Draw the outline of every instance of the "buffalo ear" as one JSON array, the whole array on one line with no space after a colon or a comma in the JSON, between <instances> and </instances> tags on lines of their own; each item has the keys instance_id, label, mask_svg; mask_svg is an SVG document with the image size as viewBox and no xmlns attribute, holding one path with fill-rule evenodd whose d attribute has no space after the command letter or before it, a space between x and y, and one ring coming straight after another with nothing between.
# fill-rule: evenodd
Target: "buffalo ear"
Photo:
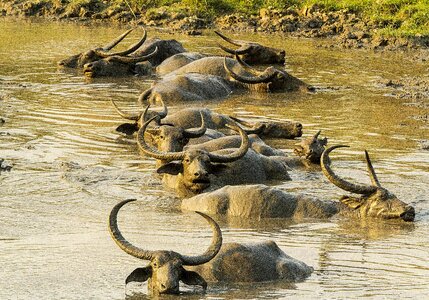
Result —
<instances>
[{"instance_id":1,"label":"buffalo ear","mask_svg":"<svg viewBox=\"0 0 429 300\"><path fill-rule=\"evenodd\" d=\"M126 279L125 283L127 284L130 282L144 282L148 280L151 277L152 273L152 268L149 266L141 268L139 268L135 269Z\"/></svg>"},{"instance_id":2,"label":"buffalo ear","mask_svg":"<svg viewBox=\"0 0 429 300\"><path fill-rule=\"evenodd\" d=\"M158 174L163 174L178 175L179 173L183 173L183 165L180 163L175 163L172 162L165 164L158 168L157 171Z\"/></svg>"},{"instance_id":3,"label":"buffalo ear","mask_svg":"<svg viewBox=\"0 0 429 300\"><path fill-rule=\"evenodd\" d=\"M210 169L212 174L216 174L215 175L219 173L223 170L228 167L228 166L224 164L219 163L217 164L211 164Z\"/></svg>"},{"instance_id":4,"label":"buffalo ear","mask_svg":"<svg viewBox=\"0 0 429 300\"><path fill-rule=\"evenodd\" d=\"M326 137L321 141L321 145L323 146L326 146L328 142L328 139Z\"/></svg>"},{"instance_id":5,"label":"buffalo ear","mask_svg":"<svg viewBox=\"0 0 429 300\"><path fill-rule=\"evenodd\" d=\"M126 123L119 125L116 129L116 131L129 135L131 135L139 129L137 124L135 123Z\"/></svg>"},{"instance_id":6,"label":"buffalo ear","mask_svg":"<svg viewBox=\"0 0 429 300\"><path fill-rule=\"evenodd\" d=\"M362 198L358 198L349 196L343 196L340 200L340 202L344 204L353 209L356 209L363 205L364 200Z\"/></svg>"},{"instance_id":7,"label":"buffalo ear","mask_svg":"<svg viewBox=\"0 0 429 300\"><path fill-rule=\"evenodd\" d=\"M183 268L181 278L180 280L184 283L188 285L197 285L202 286L205 291L207 287L207 282L197 273L193 271L188 271L184 269Z\"/></svg>"}]
</instances>

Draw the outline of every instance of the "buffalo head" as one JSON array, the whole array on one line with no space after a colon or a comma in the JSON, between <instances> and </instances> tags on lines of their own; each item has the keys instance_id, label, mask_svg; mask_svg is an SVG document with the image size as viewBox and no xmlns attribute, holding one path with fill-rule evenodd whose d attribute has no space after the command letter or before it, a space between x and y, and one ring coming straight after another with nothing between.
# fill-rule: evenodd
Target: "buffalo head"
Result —
<instances>
[{"instance_id":1,"label":"buffalo head","mask_svg":"<svg viewBox=\"0 0 429 300\"><path fill-rule=\"evenodd\" d=\"M267 121L257 122L253 124L237 118L230 116L230 118L237 122L245 126L252 128L257 128L263 126L261 132L256 133L260 136L275 138L280 138L293 139L297 137L302 137L302 124L298 122L284 121L280 122L276 121ZM246 132L249 133L249 131Z\"/></svg>"},{"instance_id":2,"label":"buffalo head","mask_svg":"<svg viewBox=\"0 0 429 300\"><path fill-rule=\"evenodd\" d=\"M224 63L224 67L226 71L232 78L241 83L246 84L255 85L259 84L260 88L270 91L293 91L300 90L313 91L314 89L306 84L302 81L284 71L271 66L266 68L264 71L260 71L252 67L247 64L236 54L235 56L236 60L250 75L239 74L234 72L227 63L227 59L225 57Z\"/></svg>"},{"instance_id":3,"label":"buffalo head","mask_svg":"<svg viewBox=\"0 0 429 300\"><path fill-rule=\"evenodd\" d=\"M299 156L303 157L313 163L319 164L321 156L324 151L327 144L327 138L321 139L317 138L319 137L321 131L319 130L315 135L309 138L304 139L299 143L295 144L294 153Z\"/></svg>"},{"instance_id":4,"label":"buffalo head","mask_svg":"<svg viewBox=\"0 0 429 300\"><path fill-rule=\"evenodd\" d=\"M118 37L110 43L104 46L93 49L77 54L65 59L58 62L59 66L74 68L83 67L85 64L93 62L103 58L106 58L112 56L122 56L127 55L135 51L143 44L146 39L147 34L145 30L142 39L138 42L126 50L123 51L110 53L109 51L122 41L133 29L130 29Z\"/></svg>"},{"instance_id":5,"label":"buffalo head","mask_svg":"<svg viewBox=\"0 0 429 300\"><path fill-rule=\"evenodd\" d=\"M344 190L363 195L359 198L350 196L345 196L340 199L340 201L351 209L355 211L362 217L375 217L385 219L401 219L405 221L413 221L415 216L415 211L413 207L405 203L399 199L392 193L381 186L374 170L367 151L365 151L365 156L368 170L372 185L361 185L351 183L341 178L332 171L330 164L329 153L334 149L348 146L342 145L338 145L329 148L324 151L321 158L321 163L322 171L329 180L338 187Z\"/></svg>"},{"instance_id":6,"label":"buffalo head","mask_svg":"<svg viewBox=\"0 0 429 300\"><path fill-rule=\"evenodd\" d=\"M117 225L117 216L121 207L127 203L134 201L136 199L128 199L117 204L112 210L109 217L109 231L113 239L120 248L127 253L137 258L150 261L148 266L134 270L126 279L126 285L130 282L144 282L148 280L148 290L153 294L175 294L179 293L179 280L189 285L198 285L206 289L207 285L206 281L196 272L185 270L183 266L195 266L203 264L214 258L221 248L222 242L222 235L218 225L212 218L202 213L196 212L206 219L210 225L213 231L213 238L210 246L203 255L195 256L185 256L173 251L155 251L145 250L133 245L124 238Z\"/></svg>"},{"instance_id":7,"label":"buffalo head","mask_svg":"<svg viewBox=\"0 0 429 300\"><path fill-rule=\"evenodd\" d=\"M239 149L235 149L232 153L226 154L219 154L201 150L196 147L178 152L164 152L154 149L147 145L144 139L144 134L149 123L157 117L154 117L146 122L139 131L137 140L139 147L144 154L167 163L157 169L157 172L161 174L180 175L181 179L181 183L185 189L198 194L210 186L210 179L209 175L217 173L226 167L224 163L232 162L242 157L247 153L250 143L246 133L238 125L232 129L239 131L242 141Z\"/></svg>"},{"instance_id":8,"label":"buffalo head","mask_svg":"<svg viewBox=\"0 0 429 300\"><path fill-rule=\"evenodd\" d=\"M142 62L146 61L158 54L158 48L156 47L153 52L146 55L136 56L123 56L119 55L111 56L104 58L88 63L83 66L84 70L84 75L88 77L118 76L123 76L125 75L138 73L136 70L136 64Z\"/></svg>"},{"instance_id":9,"label":"buffalo head","mask_svg":"<svg viewBox=\"0 0 429 300\"><path fill-rule=\"evenodd\" d=\"M229 38L219 32L216 31L214 32L224 40L239 48L235 50L226 47L219 44L219 47L228 53L235 55L239 55L246 63L253 64L285 64L285 51L280 49L273 48L264 46L258 43L235 40Z\"/></svg>"}]
</instances>

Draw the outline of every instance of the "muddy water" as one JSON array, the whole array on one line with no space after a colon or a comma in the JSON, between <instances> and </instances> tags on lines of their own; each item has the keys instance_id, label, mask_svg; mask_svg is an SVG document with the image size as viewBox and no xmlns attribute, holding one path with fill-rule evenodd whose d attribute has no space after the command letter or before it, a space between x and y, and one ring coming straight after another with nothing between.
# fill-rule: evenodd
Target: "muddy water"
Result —
<instances>
[{"instance_id":1,"label":"muddy water","mask_svg":"<svg viewBox=\"0 0 429 300\"><path fill-rule=\"evenodd\" d=\"M88 81L78 72L57 70L56 60L108 41L125 29L112 27L88 27L71 24L44 24L1 19L0 28L0 115L6 122L0 129L0 156L13 166L11 172L1 172L0 215L0 299L119 299L146 288L138 285L124 288L124 278L142 263L121 251L112 241L107 230L106 220L111 208L124 198L138 198L138 202L124 207L119 220L122 231L132 242L149 249L171 249L188 255L202 253L209 243L211 234L205 221L196 215L181 213L171 193L165 191L154 174L154 161L139 155L134 140L122 137L113 129L123 121L112 109L109 99L115 99L122 107L135 107L138 92L149 86L151 80L142 78L107 79ZM252 120L269 118L298 120L303 123L306 135L314 134L320 128L331 144L343 143L352 146L333 155L337 172L355 182L368 183L363 156L363 149L369 150L382 185L416 208L416 222L412 224L334 219L328 221L312 220L298 223L288 220L254 221L220 220L225 242L254 242L272 239L288 254L314 267L315 271L307 281L298 284L268 283L253 285L210 285L206 295L198 294L194 299L275 299L290 298L323 299L363 298L378 299L395 298L418 299L429 294L428 224L429 220L429 152L422 149L419 142L429 137L429 124L415 117L429 113L416 107L411 100L400 100L389 96L389 91L376 84L382 78L398 79L403 76L427 73L426 66L410 62L404 54L380 54L324 50L316 47L311 41L283 39L277 36L264 38L253 35L240 38L253 39L287 49L287 68L291 73L322 89L314 95L292 94L247 94L234 96L226 100L192 105L203 105L224 113L232 113ZM317 172L292 172L293 181L280 185L283 190L311 194L324 199L338 199L343 193ZM217 53L215 36L192 37L175 35L188 49ZM294 141L272 140L272 144L290 152ZM150 36L171 37L164 32L150 32ZM187 104L170 103L171 111ZM138 40L135 33L127 42Z\"/></svg>"}]
</instances>

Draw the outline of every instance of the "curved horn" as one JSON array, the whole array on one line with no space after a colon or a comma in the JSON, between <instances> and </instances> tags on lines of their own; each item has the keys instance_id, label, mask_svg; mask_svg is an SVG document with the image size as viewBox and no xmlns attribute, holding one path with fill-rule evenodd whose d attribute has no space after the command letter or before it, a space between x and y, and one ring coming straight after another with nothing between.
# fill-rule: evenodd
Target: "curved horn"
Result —
<instances>
[{"instance_id":1,"label":"curved horn","mask_svg":"<svg viewBox=\"0 0 429 300\"><path fill-rule=\"evenodd\" d=\"M114 47L126 37L129 33L135 29L136 28L131 28L133 29L130 29L124 33L102 48L105 51L111 50Z\"/></svg>"},{"instance_id":2,"label":"curved horn","mask_svg":"<svg viewBox=\"0 0 429 300\"><path fill-rule=\"evenodd\" d=\"M251 77L247 76L239 75L233 72L228 66L226 62L226 58L225 57L224 63L224 67L225 69L231 77L240 82L251 84L265 83L269 82L276 76L276 72L269 72L267 71L257 77Z\"/></svg>"},{"instance_id":3,"label":"curved horn","mask_svg":"<svg viewBox=\"0 0 429 300\"><path fill-rule=\"evenodd\" d=\"M374 186L381 187L381 184L380 184L374 169L373 167L370 159L367 150L365 150L365 160L366 158L367 166L368 170L371 181Z\"/></svg>"},{"instance_id":4,"label":"curved horn","mask_svg":"<svg viewBox=\"0 0 429 300\"><path fill-rule=\"evenodd\" d=\"M200 110L201 122L201 126L198 128L188 129L184 129L184 136L187 138L197 138L203 136L205 133L207 128L206 127L204 116L202 112Z\"/></svg>"},{"instance_id":5,"label":"curved horn","mask_svg":"<svg viewBox=\"0 0 429 300\"><path fill-rule=\"evenodd\" d=\"M254 128L250 129L244 129L244 131L248 134L258 134L262 133L265 129L266 128L266 124L262 123L258 124L260 125L256 124L255 123Z\"/></svg>"},{"instance_id":6,"label":"curved horn","mask_svg":"<svg viewBox=\"0 0 429 300\"><path fill-rule=\"evenodd\" d=\"M135 51L145 42L147 35L147 33L145 29L144 28L144 33L142 39L141 39L136 43L127 49L123 51L111 53L107 52L104 48L102 49L95 49L94 52L101 57L105 57L118 56L124 56L134 52Z\"/></svg>"},{"instance_id":7,"label":"curved horn","mask_svg":"<svg viewBox=\"0 0 429 300\"><path fill-rule=\"evenodd\" d=\"M324 151L321 158L321 167L324 174L328 179L332 183L338 187L342 189L353 193L362 194L370 194L376 191L377 188L373 186L367 186L354 184L347 181L341 178L332 171L330 165L329 153L336 148L349 147L345 145L337 145L329 148Z\"/></svg>"},{"instance_id":8,"label":"curved horn","mask_svg":"<svg viewBox=\"0 0 429 300\"><path fill-rule=\"evenodd\" d=\"M147 260L152 260L154 252L142 249L137 247L133 245L124 238L118 227L117 222L117 215L121 207L130 202L136 201L136 199L128 199L123 201L122 201L114 206L110 214L109 219L109 231L112 238L121 249L127 253L137 258Z\"/></svg>"},{"instance_id":9,"label":"curved horn","mask_svg":"<svg viewBox=\"0 0 429 300\"><path fill-rule=\"evenodd\" d=\"M219 47L224 51L230 54L235 55L236 53L236 51L227 47L224 46L218 43L218 47Z\"/></svg>"},{"instance_id":10,"label":"curved horn","mask_svg":"<svg viewBox=\"0 0 429 300\"><path fill-rule=\"evenodd\" d=\"M182 255L183 265L192 266L200 265L210 261L210 260L214 258L219 251L221 247L222 243L222 234L218 224L210 217L200 212L195 212L200 215L206 219L210 225L213 231L213 236L211 244L207 250L201 255L197 256L186 256Z\"/></svg>"},{"instance_id":11,"label":"curved horn","mask_svg":"<svg viewBox=\"0 0 429 300\"><path fill-rule=\"evenodd\" d=\"M208 154L209 157L212 162L225 163L232 162L244 156L247 152L250 145L250 143L248 137L246 133L241 127L237 125L235 126L231 126L227 124L226 127L228 127L234 130L238 131L242 139L240 147L234 152L230 154L224 155L209 153Z\"/></svg>"},{"instance_id":12,"label":"curved horn","mask_svg":"<svg viewBox=\"0 0 429 300\"><path fill-rule=\"evenodd\" d=\"M317 140L319 135L320 135L321 131L320 129L313 137L313 140Z\"/></svg>"},{"instance_id":13,"label":"curved horn","mask_svg":"<svg viewBox=\"0 0 429 300\"><path fill-rule=\"evenodd\" d=\"M138 114L128 114L121 110L113 100L111 98L111 102L115 108L118 114L125 119L136 121L138 121L142 115L142 112Z\"/></svg>"},{"instance_id":14,"label":"curved horn","mask_svg":"<svg viewBox=\"0 0 429 300\"><path fill-rule=\"evenodd\" d=\"M147 89L141 93L138 99L138 103L143 104L144 104L146 100L147 101L151 93L152 89L152 87Z\"/></svg>"},{"instance_id":15,"label":"curved horn","mask_svg":"<svg viewBox=\"0 0 429 300\"><path fill-rule=\"evenodd\" d=\"M146 121L143 125L139 130L137 136L137 142L141 151L147 155L156 159L163 160L173 161L174 160L179 160L183 159L184 155L184 152L170 152L164 153L156 149L151 148L149 145L147 145L144 139L144 134L149 123L153 121L155 119L159 117L160 116L155 116L150 119L151 120Z\"/></svg>"},{"instance_id":16,"label":"curved horn","mask_svg":"<svg viewBox=\"0 0 429 300\"><path fill-rule=\"evenodd\" d=\"M248 127L252 127L255 125L253 124L252 124L246 121L233 116L229 116L231 119L238 123Z\"/></svg>"},{"instance_id":17,"label":"curved horn","mask_svg":"<svg viewBox=\"0 0 429 300\"><path fill-rule=\"evenodd\" d=\"M217 31L213 31L224 40L236 46L242 46L242 43L240 41L231 39L229 38Z\"/></svg>"},{"instance_id":18,"label":"curved horn","mask_svg":"<svg viewBox=\"0 0 429 300\"><path fill-rule=\"evenodd\" d=\"M159 111L158 114L160 118L160 119L164 119L168 114L168 109L166 105L162 99L159 99L160 102L163 107L163 109L160 113Z\"/></svg>"},{"instance_id":19,"label":"curved horn","mask_svg":"<svg viewBox=\"0 0 429 300\"><path fill-rule=\"evenodd\" d=\"M157 46L154 50L154 51L147 55L141 56L137 56L133 57L116 55L114 56L110 56L110 59L113 59L122 63L133 64L144 61L146 61L153 57L157 54L158 50L158 48Z\"/></svg>"},{"instance_id":20,"label":"curved horn","mask_svg":"<svg viewBox=\"0 0 429 300\"><path fill-rule=\"evenodd\" d=\"M262 72L253 67L249 65L241 59L241 58L236 52L235 58L238 63L247 71L252 74L256 76L260 76L264 74L267 71L263 72Z\"/></svg>"}]
</instances>

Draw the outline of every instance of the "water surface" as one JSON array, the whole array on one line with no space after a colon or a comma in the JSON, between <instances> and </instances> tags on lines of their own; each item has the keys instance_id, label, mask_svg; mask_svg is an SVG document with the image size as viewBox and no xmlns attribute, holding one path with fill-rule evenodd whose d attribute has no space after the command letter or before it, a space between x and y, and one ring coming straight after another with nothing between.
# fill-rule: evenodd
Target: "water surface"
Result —
<instances>
[{"instance_id":1,"label":"water surface","mask_svg":"<svg viewBox=\"0 0 429 300\"><path fill-rule=\"evenodd\" d=\"M200 216L180 212L172 193L165 191L154 173L154 161L139 154L134 140L120 135L114 130L122 121L109 102L113 98L123 107L135 108L139 92L150 86L152 79L139 77L87 80L78 72L58 70L55 62L67 56L109 41L125 29L112 26L86 26L74 24L39 23L1 19L0 33L0 115L6 122L0 129L0 156L13 166L12 172L1 172L0 215L0 299L121 299L137 290L146 290L140 286L124 287L125 276L144 263L123 253L112 241L107 230L107 215L116 203L129 197L140 200L123 208L118 219L124 235L134 243L148 249L170 249L189 255L202 253L210 242L211 231ZM324 89L315 94L282 93L270 94L245 93L220 101L191 104L213 108L219 112L241 116L250 120L271 119L301 121L304 126L304 136L312 135L320 129L331 145L341 143L351 147L333 154L335 171L354 182L369 183L365 167L363 151L368 149L382 185L416 208L416 223L356 221L335 218L331 220L310 220L300 223L289 220L272 220L244 222L239 220L219 220L226 242L254 242L272 239L288 254L314 267L315 271L305 282L296 284L268 283L252 285L210 285L206 295L198 294L195 299L273 299L294 298L317 299L385 298L420 299L429 294L428 222L429 152L421 149L420 141L429 137L428 123L415 118L429 112L412 105L412 100L394 98L376 83L383 78L395 79L427 73L427 66L411 63L406 54L383 54L354 51L336 51L319 48L310 40L286 39L280 36L243 35L238 37L287 49L287 70L307 82ZM293 192L310 194L323 199L336 199L345 194L316 172L294 171L292 182L281 184L280 188ZM162 31L149 31L149 36L174 37L190 50L219 53L216 44L220 40L211 33L200 37L172 35ZM272 140L271 144L290 152L296 141ZM169 103L171 112L190 104ZM132 43L140 37L135 33L124 43Z\"/></svg>"}]
</instances>

